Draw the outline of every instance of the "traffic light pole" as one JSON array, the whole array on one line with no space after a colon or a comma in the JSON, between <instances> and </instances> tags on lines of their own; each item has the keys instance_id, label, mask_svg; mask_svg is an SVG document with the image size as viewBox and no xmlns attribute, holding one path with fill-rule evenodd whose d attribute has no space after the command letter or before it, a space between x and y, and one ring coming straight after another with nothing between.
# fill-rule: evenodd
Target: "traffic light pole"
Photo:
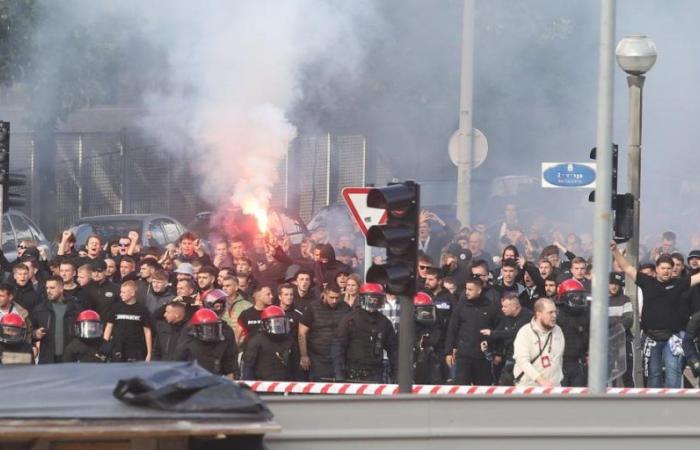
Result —
<instances>
[{"instance_id":1,"label":"traffic light pole","mask_svg":"<svg viewBox=\"0 0 700 450\"><path fill-rule=\"evenodd\" d=\"M612 214L610 201L612 194L612 140L613 118L614 45L615 27L615 0L601 0L599 59L597 129L596 147L598 152L595 202L593 227L594 235L593 260L593 282L590 325L588 386L591 394L604 394L606 390L608 369L608 308L609 302L608 281L611 258L609 247L611 239L612 222L611 218Z\"/></svg>"},{"instance_id":2,"label":"traffic light pole","mask_svg":"<svg viewBox=\"0 0 700 450\"><path fill-rule=\"evenodd\" d=\"M3 230L2 223L3 225L4 211L4 206L3 202L4 196L4 187L2 183L0 183L0 247L2 247L3 241L2 243Z\"/></svg>"},{"instance_id":3,"label":"traffic light pole","mask_svg":"<svg viewBox=\"0 0 700 450\"><path fill-rule=\"evenodd\" d=\"M415 336L414 323L414 307L412 298L405 296L399 296L398 299L400 303L399 334L398 365L397 381L400 393L411 393L413 382L413 353Z\"/></svg>"},{"instance_id":4,"label":"traffic light pole","mask_svg":"<svg viewBox=\"0 0 700 450\"><path fill-rule=\"evenodd\" d=\"M402 183L394 182L383 188L374 188L369 191L367 198L367 207L386 209L387 219L386 224L371 226L367 233L367 245L385 248L387 253L386 264L372 265L366 275L366 282L383 284L387 293L396 296L400 306L399 317L399 349L394 361L398 360L395 374L399 385L399 393L411 393L413 381L413 352L415 336L414 329L414 312L413 299L416 293L418 245L418 223L420 215L420 186L411 180Z\"/></svg>"},{"instance_id":5,"label":"traffic light pole","mask_svg":"<svg viewBox=\"0 0 700 450\"><path fill-rule=\"evenodd\" d=\"M640 201L641 185L640 181L641 171L642 104L642 93L645 77L641 75L629 75L627 79L629 90L629 112L628 183L630 192L634 197L633 228L632 238L627 242L626 248L628 261L637 268L639 264ZM633 342L633 363L634 367L633 378L635 387L643 387L643 378L640 327L640 312L637 285L630 279L626 279L624 292L630 299L632 304L634 317L632 326Z\"/></svg>"}]
</instances>

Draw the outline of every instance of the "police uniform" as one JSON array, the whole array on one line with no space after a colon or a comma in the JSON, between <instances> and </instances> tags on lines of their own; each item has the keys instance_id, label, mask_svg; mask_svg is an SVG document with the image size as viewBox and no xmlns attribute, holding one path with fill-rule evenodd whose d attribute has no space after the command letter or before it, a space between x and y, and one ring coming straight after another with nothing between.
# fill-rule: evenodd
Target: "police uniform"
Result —
<instances>
[{"instance_id":1,"label":"police uniform","mask_svg":"<svg viewBox=\"0 0 700 450\"><path fill-rule=\"evenodd\" d=\"M76 337L72 339L64 351L63 358L64 363L76 362L87 363L101 363L108 362L109 358L108 356L111 352L109 348L109 344L102 339L84 339Z\"/></svg>"},{"instance_id":2,"label":"police uniform","mask_svg":"<svg viewBox=\"0 0 700 450\"><path fill-rule=\"evenodd\" d=\"M222 327L224 340L216 342L205 342L193 336L187 336L183 346L179 349L176 356L176 360L183 361L191 361L196 360L199 365L214 374L221 375L233 374L235 378L239 375L238 356L238 351L232 329L227 324Z\"/></svg>"},{"instance_id":3,"label":"police uniform","mask_svg":"<svg viewBox=\"0 0 700 450\"><path fill-rule=\"evenodd\" d=\"M243 379L270 381L286 381L294 379L295 366L299 359L298 350L295 337L289 334L281 336L269 336L266 332L261 332L252 337L248 343L242 359L243 363Z\"/></svg>"},{"instance_id":4,"label":"police uniform","mask_svg":"<svg viewBox=\"0 0 700 450\"><path fill-rule=\"evenodd\" d=\"M414 346L414 378L416 384L442 384L445 380L444 373L442 369L442 358L440 357L444 352L444 329L442 324L436 321L434 325L425 325L418 323L415 324L415 330L416 338Z\"/></svg>"},{"instance_id":5,"label":"police uniform","mask_svg":"<svg viewBox=\"0 0 700 450\"><path fill-rule=\"evenodd\" d=\"M397 336L390 321L380 312L371 313L361 308L355 308L340 321L333 344L332 353L336 380L343 380L363 382L382 382L382 368L383 352L386 351L393 370L396 366Z\"/></svg>"},{"instance_id":6,"label":"police uniform","mask_svg":"<svg viewBox=\"0 0 700 450\"><path fill-rule=\"evenodd\" d=\"M34 364L34 359L32 347L28 342L22 342L16 345L0 344L0 362L2 365L19 364Z\"/></svg>"},{"instance_id":7,"label":"police uniform","mask_svg":"<svg viewBox=\"0 0 700 450\"><path fill-rule=\"evenodd\" d=\"M562 367L564 377L562 381L562 386L573 387L579 387L586 386L587 382L587 370L585 358L588 351L589 333L589 309L578 311L563 305L558 305L558 311L557 322L563 333L565 340L565 344Z\"/></svg>"}]
</instances>

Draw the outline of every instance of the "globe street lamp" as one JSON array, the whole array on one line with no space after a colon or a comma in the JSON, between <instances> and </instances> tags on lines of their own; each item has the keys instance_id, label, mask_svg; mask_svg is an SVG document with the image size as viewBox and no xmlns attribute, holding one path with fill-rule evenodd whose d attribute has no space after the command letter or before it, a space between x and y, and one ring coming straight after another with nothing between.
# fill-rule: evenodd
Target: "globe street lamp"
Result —
<instances>
[{"instance_id":1,"label":"globe street lamp","mask_svg":"<svg viewBox=\"0 0 700 450\"><path fill-rule=\"evenodd\" d=\"M626 247L631 264L638 268L639 260L640 197L641 149L642 123L642 94L645 78L644 74L651 70L657 60L657 51L654 42L645 35L632 35L624 38L619 42L616 48L616 56L617 62L621 69L628 74L627 80L629 88L628 180L629 190L634 197L633 234ZM629 280L625 286L625 294L632 300L634 319L633 326L634 384L638 387L643 386L640 334L640 315L636 284Z\"/></svg>"}]
</instances>

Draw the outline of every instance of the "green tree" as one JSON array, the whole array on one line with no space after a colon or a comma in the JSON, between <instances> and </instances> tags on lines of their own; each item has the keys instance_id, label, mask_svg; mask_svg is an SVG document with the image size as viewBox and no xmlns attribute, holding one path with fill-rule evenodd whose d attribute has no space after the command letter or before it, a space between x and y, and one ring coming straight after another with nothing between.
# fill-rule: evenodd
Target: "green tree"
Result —
<instances>
[{"instance_id":1,"label":"green tree","mask_svg":"<svg viewBox=\"0 0 700 450\"><path fill-rule=\"evenodd\" d=\"M7 87L20 80L24 79L31 70L31 48L33 36L36 29L39 8L36 0L2 0L0 4L0 86Z\"/></svg>"}]
</instances>

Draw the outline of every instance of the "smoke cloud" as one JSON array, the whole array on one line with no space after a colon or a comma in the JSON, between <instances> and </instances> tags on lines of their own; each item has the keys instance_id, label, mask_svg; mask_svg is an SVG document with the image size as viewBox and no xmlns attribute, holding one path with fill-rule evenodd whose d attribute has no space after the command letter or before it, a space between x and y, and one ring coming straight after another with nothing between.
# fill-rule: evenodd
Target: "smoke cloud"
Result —
<instances>
[{"instance_id":1,"label":"smoke cloud","mask_svg":"<svg viewBox=\"0 0 700 450\"><path fill-rule=\"evenodd\" d=\"M362 134L367 137L368 151L376 155L394 178L441 183L437 202L424 204L453 214L455 170L447 157L447 143L458 124L462 0L383 0L208 1L204 4L158 1L105 1L67 0L58 7L45 1L49 13L38 35L52 41L55 29L69 30L77 24L90 23L106 34L117 35L125 50L115 56L120 71L129 66L137 81L140 69L150 71L142 99L148 112L143 127L178 159L195 170L202 197L220 204L245 203L250 197L265 202L276 179L277 166L295 135L311 130L341 134ZM586 192L539 189L541 161L586 161L595 140L599 21L599 3L570 0L476 0L474 125L485 133L490 143L487 161L473 172L473 218L488 225L498 219L503 203L495 194L502 176L527 176L536 184L515 194L523 215L547 215L550 229L589 233L592 211ZM700 155L695 148L700 92L694 85L700 71L694 18L700 14L700 3L693 1L619 0L616 39L632 33L649 34L657 43L660 55L645 84L642 186L642 234L655 237L664 229L673 229L688 240L700 218L696 200L700 192L695 169L700 163ZM621 147L619 190L626 191L627 89L623 72L616 68L614 141ZM79 39L37 59L66 68L80 64L85 43ZM64 70L56 83L82 76L81 70ZM109 65L95 68L107 78L111 75ZM51 84L39 91L56 91ZM105 49L86 47L94 53Z\"/></svg>"},{"instance_id":2,"label":"smoke cloud","mask_svg":"<svg viewBox=\"0 0 700 450\"><path fill-rule=\"evenodd\" d=\"M145 12L155 32L153 36L169 53L170 84L166 90L148 93L145 103L150 113L144 128L156 136L171 150L187 157L200 177L203 197L215 203L232 198L234 204L247 208L252 204L268 207L272 187L277 181L277 170L298 130L289 120L288 112L305 94L300 83L305 70L311 65L322 68L314 78L314 85L322 89L330 78L339 77L351 80L356 76L363 58L362 44L358 32L372 20L372 3L364 0L350 2L311 0L280 2L272 0L235 2L225 1L208 2L204 9L199 5L181 3L173 10L158 8ZM193 154L191 145L200 149ZM183 138L189 145L183 147Z\"/></svg>"}]
</instances>

